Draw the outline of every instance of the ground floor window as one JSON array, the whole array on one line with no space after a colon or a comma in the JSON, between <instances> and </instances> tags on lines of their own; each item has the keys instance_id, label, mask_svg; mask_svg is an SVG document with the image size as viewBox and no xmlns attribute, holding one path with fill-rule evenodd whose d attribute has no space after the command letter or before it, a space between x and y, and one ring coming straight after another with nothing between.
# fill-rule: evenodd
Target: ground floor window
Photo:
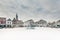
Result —
<instances>
[{"instance_id":1,"label":"ground floor window","mask_svg":"<svg viewBox=\"0 0 60 40\"><path fill-rule=\"evenodd\" d=\"M56 25L59 27L60 27L60 25Z\"/></svg>"},{"instance_id":2,"label":"ground floor window","mask_svg":"<svg viewBox=\"0 0 60 40\"><path fill-rule=\"evenodd\" d=\"M5 25L0 25L0 27L4 28L5 27L7 26Z\"/></svg>"},{"instance_id":3,"label":"ground floor window","mask_svg":"<svg viewBox=\"0 0 60 40\"><path fill-rule=\"evenodd\" d=\"M11 27L11 25L7 25L7 27Z\"/></svg>"}]
</instances>

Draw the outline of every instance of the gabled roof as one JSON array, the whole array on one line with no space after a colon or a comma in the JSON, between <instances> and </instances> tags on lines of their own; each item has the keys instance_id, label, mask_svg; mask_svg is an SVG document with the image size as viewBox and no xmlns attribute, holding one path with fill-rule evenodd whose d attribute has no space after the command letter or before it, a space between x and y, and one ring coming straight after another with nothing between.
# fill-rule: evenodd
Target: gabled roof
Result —
<instances>
[{"instance_id":1,"label":"gabled roof","mask_svg":"<svg viewBox=\"0 0 60 40\"><path fill-rule=\"evenodd\" d=\"M10 17L7 21L11 21Z\"/></svg>"},{"instance_id":2,"label":"gabled roof","mask_svg":"<svg viewBox=\"0 0 60 40\"><path fill-rule=\"evenodd\" d=\"M35 21L31 19L26 21L24 22L33 22Z\"/></svg>"},{"instance_id":3,"label":"gabled roof","mask_svg":"<svg viewBox=\"0 0 60 40\"><path fill-rule=\"evenodd\" d=\"M34 23L43 24L48 22L44 20L40 20Z\"/></svg>"},{"instance_id":4,"label":"gabled roof","mask_svg":"<svg viewBox=\"0 0 60 40\"><path fill-rule=\"evenodd\" d=\"M59 22L60 22L60 20L56 21Z\"/></svg>"}]
</instances>

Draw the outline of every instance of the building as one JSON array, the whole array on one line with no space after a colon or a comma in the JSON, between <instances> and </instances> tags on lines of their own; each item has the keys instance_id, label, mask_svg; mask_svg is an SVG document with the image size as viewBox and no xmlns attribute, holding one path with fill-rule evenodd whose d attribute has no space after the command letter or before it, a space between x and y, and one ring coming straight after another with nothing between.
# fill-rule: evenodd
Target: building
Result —
<instances>
[{"instance_id":1,"label":"building","mask_svg":"<svg viewBox=\"0 0 60 40\"><path fill-rule=\"evenodd\" d=\"M16 20L18 20L18 14L16 14Z\"/></svg>"},{"instance_id":2,"label":"building","mask_svg":"<svg viewBox=\"0 0 60 40\"><path fill-rule=\"evenodd\" d=\"M57 28L60 27L60 20L58 20L55 24L55 25Z\"/></svg>"},{"instance_id":3,"label":"building","mask_svg":"<svg viewBox=\"0 0 60 40\"><path fill-rule=\"evenodd\" d=\"M34 22L31 18L30 20L24 22L24 26L27 27L35 27Z\"/></svg>"},{"instance_id":4,"label":"building","mask_svg":"<svg viewBox=\"0 0 60 40\"><path fill-rule=\"evenodd\" d=\"M23 26L24 22L22 20L18 20L16 24L16 27L24 27L24 24Z\"/></svg>"},{"instance_id":5,"label":"building","mask_svg":"<svg viewBox=\"0 0 60 40\"><path fill-rule=\"evenodd\" d=\"M6 27L6 18L2 17L0 17L0 27Z\"/></svg>"},{"instance_id":6,"label":"building","mask_svg":"<svg viewBox=\"0 0 60 40\"><path fill-rule=\"evenodd\" d=\"M12 25L13 27L17 27L18 21L18 15L16 13L16 17L12 20Z\"/></svg>"},{"instance_id":7,"label":"building","mask_svg":"<svg viewBox=\"0 0 60 40\"><path fill-rule=\"evenodd\" d=\"M55 22L50 23L50 21L47 25L47 27L54 28L55 26Z\"/></svg>"},{"instance_id":8,"label":"building","mask_svg":"<svg viewBox=\"0 0 60 40\"><path fill-rule=\"evenodd\" d=\"M40 20L36 22L35 23L37 27L46 27L47 26L47 22L44 20Z\"/></svg>"},{"instance_id":9,"label":"building","mask_svg":"<svg viewBox=\"0 0 60 40\"><path fill-rule=\"evenodd\" d=\"M12 20L9 18L10 19L6 20L6 27L7 27L11 28L12 26Z\"/></svg>"},{"instance_id":10,"label":"building","mask_svg":"<svg viewBox=\"0 0 60 40\"><path fill-rule=\"evenodd\" d=\"M13 27L23 27L23 21L18 19L18 15L16 13L16 17L12 20Z\"/></svg>"},{"instance_id":11,"label":"building","mask_svg":"<svg viewBox=\"0 0 60 40\"><path fill-rule=\"evenodd\" d=\"M18 21L14 18L12 21L12 24L16 24L17 22Z\"/></svg>"}]
</instances>

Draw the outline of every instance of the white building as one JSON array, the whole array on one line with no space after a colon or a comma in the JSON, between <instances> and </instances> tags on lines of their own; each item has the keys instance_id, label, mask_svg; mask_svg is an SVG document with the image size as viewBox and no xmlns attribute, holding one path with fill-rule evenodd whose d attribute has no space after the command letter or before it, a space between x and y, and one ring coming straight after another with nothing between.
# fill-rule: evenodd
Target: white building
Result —
<instances>
[{"instance_id":1,"label":"white building","mask_svg":"<svg viewBox=\"0 0 60 40\"><path fill-rule=\"evenodd\" d=\"M2 17L0 17L0 27L4 28L5 26L6 28L6 18Z\"/></svg>"},{"instance_id":2,"label":"white building","mask_svg":"<svg viewBox=\"0 0 60 40\"><path fill-rule=\"evenodd\" d=\"M24 26L27 27L33 27L34 26L34 22L31 18L30 20L24 22Z\"/></svg>"},{"instance_id":3,"label":"white building","mask_svg":"<svg viewBox=\"0 0 60 40\"><path fill-rule=\"evenodd\" d=\"M12 27L12 20L9 18L6 22L6 27Z\"/></svg>"},{"instance_id":4,"label":"white building","mask_svg":"<svg viewBox=\"0 0 60 40\"><path fill-rule=\"evenodd\" d=\"M47 22L45 20L41 20L36 22L35 23L37 27L46 27L47 26Z\"/></svg>"},{"instance_id":5,"label":"white building","mask_svg":"<svg viewBox=\"0 0 60 40\"><path fill-rule=\"evenodd\" d=\"M24 27L24 25L22 24L24 24L22 20L18 20L16 24L16 27Z\"/></svg>"},{"instance_id":6,"label":"white building","mask_svg":"<svg viewBox=\"0 0 60 40\"><path fill-rule=\"evenodd\" d=\"M60 27L60 20L59 20L55 23L56 27Z\"/></svg>"},{"instance_id":7,"label":"white building","mask_svg":"<svg viewBox=\"0 0 60 40\"><path fill-rule=\"evenodd\" d=\"M56 27L56 23L55 25L56 22L52 22L52 23L49 22L47 26L47 27L51 27L52 28Z\"/></svg>"}]
</instances>

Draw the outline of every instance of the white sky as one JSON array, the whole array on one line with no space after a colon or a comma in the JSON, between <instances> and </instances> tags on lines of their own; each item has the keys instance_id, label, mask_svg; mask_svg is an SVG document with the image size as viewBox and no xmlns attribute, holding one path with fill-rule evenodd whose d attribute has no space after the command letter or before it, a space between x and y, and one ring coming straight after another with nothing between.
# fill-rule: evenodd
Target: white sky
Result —
<instances>
[{"instance_id":1,"label":"white sky","mask_svg":"<svg viewBox=\"0 0 60 40\"><path fill-rule=\"evenodd\" d=\"M0 0L0 16L9 18L13 19L14 18L16 13L18 13L19 19L23 20L24 21L29 20L27 19L32 19L36 21L42 19L49 21L52 21L60 19L60 0Z\"/></svg>"}]
</instances>

